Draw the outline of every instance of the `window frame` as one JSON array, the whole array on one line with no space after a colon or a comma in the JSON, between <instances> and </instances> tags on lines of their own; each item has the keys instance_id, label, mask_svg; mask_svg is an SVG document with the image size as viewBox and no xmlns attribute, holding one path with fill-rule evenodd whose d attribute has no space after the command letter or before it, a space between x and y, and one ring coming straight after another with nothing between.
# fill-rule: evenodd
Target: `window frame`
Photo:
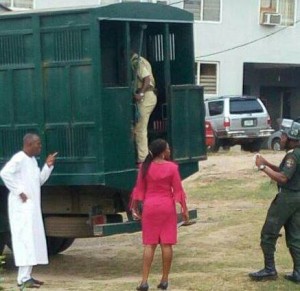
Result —
<instances>
[{"instance_id":1,"label":"window frame","mask_svg":"<svg viewBox=\"0 0 300 291\"><path fill-rule=\"evenodd\" d=\"M15 6L15 0L8 0L10 3L10 5L6 6L9 8L16 11L21 10L31 10L36 8L36 5L35 0L31 0L32 4L32 7L30 8Z\"/></svg>"},{"instance_id":2,"label":"window frame","mask_svg":"<svg viewBox=\"0 0 300 291\"><path fill-rule=\"evenodd\" d=\"M203 20L203 15L204 11L203 6L204 8L204 1L211 1L209 0L197 0L200 1L200 5L199 18L201 18L193 21L197 22L212 23L221 23L222 21L222 14L223 0L218 0L220 4L219 15L219 20ZM183 9L192 13L191 11L185 8L185 4L186 0L184 0L183 3ZM194 15L196 14L194 13L193 13Z\"/></svg>"},{"instance_id":3,"label":"window frame","mask_svg":"<svg viewBox=\"0 0 300 291\"><path fill-rule=\"evenodd\" d=\"M203 87L204 89L204 95L209 98L211 97L215 97L219 95L219 85L220 63L216 61L195 61L196 69L195 81L196 85L204 86L200 83L201 77L201 65L205 64L210 65L214 65L216 66L216 70L215 79L216 79L215 84L215 93L211 94L212 93L205 93L205 87Z\"/></svg>"},{"instance_id":4,"label":"window frame","mask_svg":"<svg viewBox=\"0 0 300 291\"><path fill-rule=\"evenodd\" d=\"M293 3L294 9L293 14L290 19L291 19L292 23L290 24L285 24L284 25L283 20L281 21L280 26L294 26L296 25L297 3L299 1L293 0L274 0L276 2L276 6L275 9L271 7L264 7L263 8L262 3L264 0L260 0L259 6L260 16L260 24L262 24L263 14L266 13L278 13L282 15L282 19L286 19L288 15L284 15L281 10L280 7L283 3L281 2L293 1ZM271 2L273 0L268 0Z\"/></svg>"}]
</instances>

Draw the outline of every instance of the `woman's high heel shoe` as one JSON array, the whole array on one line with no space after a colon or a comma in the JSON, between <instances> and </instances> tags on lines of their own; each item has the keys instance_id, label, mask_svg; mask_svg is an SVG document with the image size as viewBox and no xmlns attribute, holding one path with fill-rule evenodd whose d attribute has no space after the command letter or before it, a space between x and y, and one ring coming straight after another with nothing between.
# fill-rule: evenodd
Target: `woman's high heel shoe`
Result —
<instances>
[{"instance_id":1,"label":"woman's high heel shoe","mask_svg":"<svg viewBox=\"0 0 300 291\"><path fill-rule=\"evenodd\" d=\"M149 287L148 283L141 283L143 284L139 284L141 285L137 287L136 290L141 291L148 291Z\"/></svg>"},{"instance_id":2,"label":"woman's high heel shoe","mask_svg":"<svg viewBox=\"0 0 300 291\"><path fill-rule=\"evenodd\" d=\"M160 282L158 286L157 287L158 289L167 290L168 286L168 282Z\"/></svg>"}]
</instances>

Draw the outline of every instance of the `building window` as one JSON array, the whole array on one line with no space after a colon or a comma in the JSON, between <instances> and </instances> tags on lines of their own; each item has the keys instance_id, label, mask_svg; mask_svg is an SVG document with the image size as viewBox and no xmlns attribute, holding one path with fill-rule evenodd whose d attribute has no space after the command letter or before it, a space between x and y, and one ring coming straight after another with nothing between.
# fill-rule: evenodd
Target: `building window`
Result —
<instances>
[{"instance_id":1,"label":"building window","mask_svg":"<svg viewBox=\"0 0 300 291\"><path fill-rule=\"evenodd\" d=\"M0 4L5 5L3 6L9 7L11 3L11 0L0 0Z\"/></svg>"},{"instance_id":2,"label":"building window","mask_svg":"<svg viewBox=\"0 0 300 291\"><path fill-rule=\"evenodd\" d=\"M266 19L266 14L276 14L276 18L280 17L280 22L276 21L276 24L279 24L283 26L289 26L294 25L295 21L295 14L296 0L261 0L260 10L261 14L261 24L265 24Z\"/></svg>"},{"instance_id":3,"label":"building window","mask_svg":"<svg viewBox=\"0 0 300 291\"><path fill-rule=\"evenodd\" d=\"M289 26L294 25L295 15L295 1L297 0L279 0L278 3L278 11L282 16L282 18L281 25Z\"/></svg>"},{"instance_id":4,"label":"building window","mask_svg":"<svg viewBox=\"0 0 300 291\"><path fill-rule=\"evenodd\" d=\"M196 73L197 71L196 80L196 84L203 86L205 95L216 95L217 93L217 71L218 67L216 63L198 63L200 62L196 63Z\"/></svg>"},{"instance_id":5,"label":"building window","mask_svg":"<svg viewBox=\"0 0 300 291\"><path fill-rule=\"evenodd\" d=\"M221 1L222 0L184 0L184 9L194 14L194 19L200 21L207 21L218 22L220 21Z\"/></svg>"},{"instance_id":6,"label":"building window","mask_svg":"<svg viewBox=\"0 0 300 291\"><path fill-rule=\"evenodd\" d=\"M261 0L261 9L271 12L272 12L276 13L277 11L277 0Z\"/></svg>"},{"instance_id":7,"label":"building window","mask_svg":"<svg viewBox=\"0 0 300 291\"><path fill-rule=\"evenodd\" d=\"M0 0L0 4L1 4L9 8L14 9L14 8L19 9L31 9L35 8L33 6L34 0Z\"/></svg>"}]
</instances>

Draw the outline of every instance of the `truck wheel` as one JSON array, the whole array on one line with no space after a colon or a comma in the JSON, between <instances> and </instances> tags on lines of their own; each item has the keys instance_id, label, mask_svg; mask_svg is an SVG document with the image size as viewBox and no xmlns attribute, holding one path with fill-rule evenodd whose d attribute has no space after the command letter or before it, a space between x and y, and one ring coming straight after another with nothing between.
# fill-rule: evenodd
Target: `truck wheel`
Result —
<instances>
[{"instance_id":1,"label":"truck wheel","mask_svg":"<svg viewBox=\"0 0 300 291\"><path fill-rule=\"evenodd\" d=\"M5 240L1 237L0 238L0 255L2 255L4 248L6 244Z\"/></svg>"},{"instance_id":2,"label":"truck wheel","mask_svg":"<svg viewBox=\"0 0 300 291\"><path fill-rule=\"evenodd\" d=\"M3 232L5 233L1 233L0 238L0 255L1 255L4 249L5 245L7 245L12 251L12 247L10 233L8 232Z\"/></svg>"},{"instance_id":3,"label":"truck wheel","mask_svg":"<svg viewBox=\"0 0 300 291\"><path fill-rule=\"evenodd\" d=\"M70 238L52 237L47 237L47 241L48 253L50 255L55 255L66 250L67 249L71 246L75 239L76 238Z\"/></svg>"}]
</instances>

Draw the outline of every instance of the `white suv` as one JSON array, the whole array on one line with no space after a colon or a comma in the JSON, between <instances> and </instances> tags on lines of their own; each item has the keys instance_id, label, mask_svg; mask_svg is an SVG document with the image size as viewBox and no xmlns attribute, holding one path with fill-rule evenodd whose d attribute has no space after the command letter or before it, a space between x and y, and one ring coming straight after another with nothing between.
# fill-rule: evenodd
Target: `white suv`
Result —
<instances>
[{"instance_id":1,"label":"white suv","mask_svg":"<svg viewBox=\"0 0 300 291\"><path fill-rule=\"evenodd\" d=\"M211 148L211 151L218 151L221 145L224 149L228 149L232 146L237 145L241 145L242 150L253 152L259 151L262 144L272 133L274 131L271 127L271 121L268 113L263 103L259 98L251 96L221 96L223 97L213 98L205 100L206 121L207 120L211 122L215 136L215 146Z\"/></svg>"}]
</instances>

